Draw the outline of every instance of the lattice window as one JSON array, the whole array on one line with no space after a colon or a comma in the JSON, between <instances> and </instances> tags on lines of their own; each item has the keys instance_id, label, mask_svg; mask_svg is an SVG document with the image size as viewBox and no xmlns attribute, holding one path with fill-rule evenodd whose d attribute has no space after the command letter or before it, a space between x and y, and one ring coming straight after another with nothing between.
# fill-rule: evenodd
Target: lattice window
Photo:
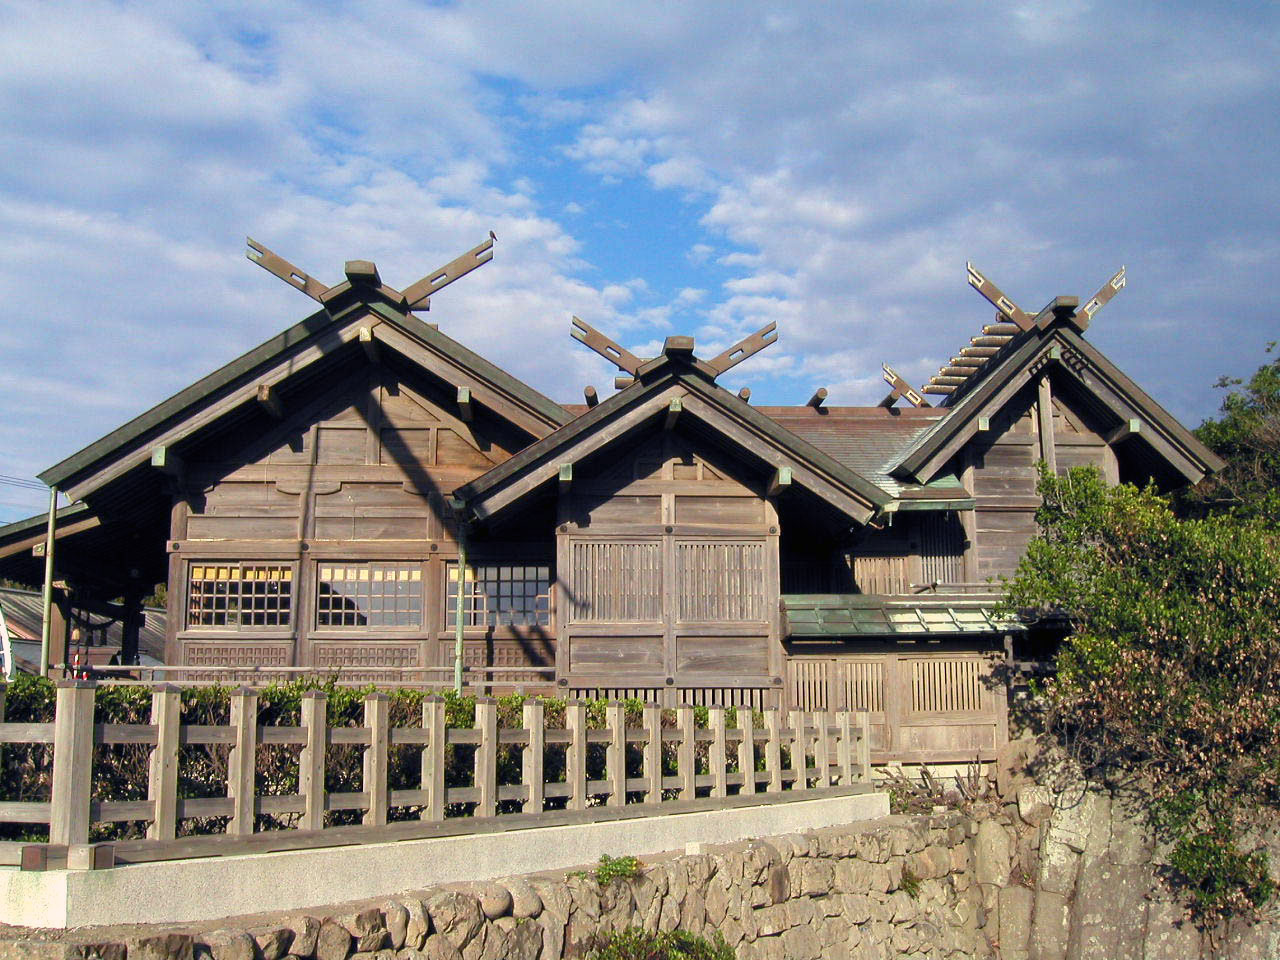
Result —
<instances>
[{"instance_id":1,"label":"lattice window","mask_svg":"<svg viewBox=\"0 0 1280 960\"><path fill-rule=\"evenodd\" d=\"M661 543L654 541L611 542L581 541L572 543L569 597L571 619L575 622L652 622L661 620L663 581Z\"/></svg>"},{"instance_id":2,"label":"lattice window","mask_svg":"<svg viewBox=\"0 0 1280 960\"><path fill-rule=\"evenodd\" d=\"M964 532L958 516L953 512L926 515L922 518L920 533L920 547L923 581L927 583L958 583L964 581Z\"/></svg>"},{"instance_id":3,"label":"lattice window","mask_svg":"<svg viewBox=\"0 0 1280 960\"><path fill-rule=\"evenodd\" d=\"M937 658L911 660L912 696L912 711L920 713L981 712L984 708L983 683L983 662L976 658Z\"/></svg>"},{"instance_id":4,"label":"lattice window","mask_svg":"<svg viewBox=\"0 0 1280 960\"><path fill-rule=\"evenodd\" d=\"M415 627L423 624L423 583L421 563L357 562L337 564L320 563L317 568L316 614L318 627Z\"/></svg>"},{"instance_id":5,"label":"lattice window","mask_svg":"<svg viewBox=\"0 0 1280 960\"><path fill-rule=\"evenodd\" d=\"M682 621L760 621L765 619L765 558L764 543L757 541L685 541L676 544L676 578L678 586L678 618Z\"/></svg>"},{"instance_id":6,"label":"lattice window","mask_svg":"<svg viewBox=\"0 0 1280 960\"><path fill-rule=\"evenodd\" d=\"M291 622L293 568L286 564L238 563L205 564L196 562L189 567L187 628L255 629L288 627Z\"/></svg>"},{"instance_id":7,"label":"lattice window","mask_svg":"<svg viewBox=\"0 0 1280 960\"><path fill-rule=\"evenodd\" d=\"M550 626L550 566L546 564L476 564L467 566L463 583L463 626ZM446 590L446 624L451 627L457 623L457 603L458 563L449 563Z\"/></svg>"}]
</instances>

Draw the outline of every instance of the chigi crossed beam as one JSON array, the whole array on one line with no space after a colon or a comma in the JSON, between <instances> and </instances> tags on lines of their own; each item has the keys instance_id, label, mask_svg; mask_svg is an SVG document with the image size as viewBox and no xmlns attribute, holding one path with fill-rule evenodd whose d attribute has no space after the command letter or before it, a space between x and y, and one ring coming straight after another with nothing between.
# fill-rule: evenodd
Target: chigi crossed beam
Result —
<instances>
[{"instance_id":1,"label":"chigi crossed beam","mask_svg":"<svg viewBox=\"0 0 1280 960\"><path fill-rule=\"evenodd\" d=\"M1036 315L1028 313L1012 300L988 277L970 262L966 264L968 283L998 310L993 323L984 325L980 335L976 336L941 368L918 393L910 389L903 378L886 365L884 378L894 389L882 402L882 406L891 406L901 397L918 406L929 406L921 394L950 395L963 386L1009 343L1020 334L1037 327L1044 328L1056 317L1066 317L1081 331L1087 328L1094 315L1126 285L1126 272L1123 266L1081 307L1076 297L1057 297Z\"/></svg>"},{"instance_id":2,"label":"chigi crossed beam","mask_svg":"<svg viewBox=\"0 0 1280 960\"><path fill-rule=\"evenodd\" d=\"M615 378L615 388L622 389L633 381L641 367L652 359L638 357L575 315L572 319L570 333L572 337L587 346L615 365L628 376ZM770 323L764 327L739 341L712 359L700 362L711 369L717 377L777 341L776 323ZM692 338L678 338L688 340L690 353L692 349ZM589 404L594 390L587 395Z\"/></svg>"},{"instance_id":3,"label":"chigi crossed beam","mask_svg":"<svg viewBox=\"0 0 1280 960\"><path fill-rule=\"evenodd\" d=\"M407 311L427 311L430 306L430 296L492 259L492 247L497 237L491 231L487 240L400 291L383 284L375 266L370 261L347 261L346 268L347 282L330 286L318 280L250 238L246 238L248 258L292 286L323 305L350 288L352 283L361 280L371 283L390 299Z\"/></svg>"}]
</instances>

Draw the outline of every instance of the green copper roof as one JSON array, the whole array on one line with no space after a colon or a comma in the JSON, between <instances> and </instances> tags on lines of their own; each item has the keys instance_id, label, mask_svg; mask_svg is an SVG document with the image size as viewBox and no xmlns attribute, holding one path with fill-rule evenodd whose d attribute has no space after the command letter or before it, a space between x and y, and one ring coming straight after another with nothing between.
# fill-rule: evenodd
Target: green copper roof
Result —
<instances>
[{"instance_id":1,"label":"green copper roof","mask_svg":"<svg viewBox=\"0 0 1280 960\"><path fill-rule=\"evenodd\" d=\"M797 637L835 638L869 636L882 637L896 635L1001 633L1025 628L1016 621L998 620L991 614L998 600L993 597L932 599L908 597L888 598L856 594L820 595L783 595L782 604L786 623L784 634Z\"/></svg>"}]
</instances>

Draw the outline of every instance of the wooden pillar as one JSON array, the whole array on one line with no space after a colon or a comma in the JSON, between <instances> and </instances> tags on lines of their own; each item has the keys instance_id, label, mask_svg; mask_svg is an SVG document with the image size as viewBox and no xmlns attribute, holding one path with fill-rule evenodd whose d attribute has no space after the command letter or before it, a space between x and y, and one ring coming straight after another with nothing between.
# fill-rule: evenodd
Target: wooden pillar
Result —
<instances>
[{"instance_id":1,"label":"wooden pillar","mask_svg":"<svg viewBox=\"0 0 1280 960\"><path fill-rule=\"evenodd\" d=\"M227 835L244 836L254 833L255 817L255 766L257 734L258 693L251 688L241 687L233 692L230 699L230 724L233 735L233 744L228 757L228 796L233 799L233 813L227 827Z\"/></svg>"},{"instance_id":2,"label":"wooden pillar","mask_svg":"<svg viewBox=\"0 0 1280 960\"><path fill-rule=\"evenodd\" d=\"M587 720L585 703L579 700L569 700L566 705L566 725L571 737L566 756L566 775L570 793L567 805L568 810L584 810L586 806L586 774Z\"/></svg>"},{"instance_id":3,"label":"wooden pillar","mask_svg":"<svg viewBox=\"0 0 1280 960\"><path fill-rule=\"evenodd\" d=\"M528 791L522 806L523 813L543 813L544 801L545 710L541 700L531 699L523 704L523 723L529 739L522 756L522 780Z\"/></svg>"},{"instance_id":4,"label":"wooden pillar","mask_svg":"<svg viewBox=\"0 0 1280 960\"><path fill-rule=\"evenodd\" d=\"M95 685L92 681L64 680L57 683L55 708L54 747L50 817L50 842L56 844L83 844L88 842L92 767L94 704Z\"/></svg>"},{"instance_id":5,"label":"wooden pillar","mask_svg":"<svg viewBox=\"0 0 1280 960\"><path fill-rule=\"evenodd\" d=\"M828 732L830 716L826 711L816 711L813 716L814 726L816 733L813 750L816 770L816 786L820 788L830 786L830 778L829 774L830 758Z\"/></svg>"},{"instance_id":6,"label":"wooden pillar","mask_svg":"<svg viewBox=\"0 0 1280 960\"><path fill-rule=\"evenodd\" d=\"M301 696L301 726L306 730L306 743L300 752L299 765L299 793L304 797L304 810L299 830L318 830L324 827L326 750L328 743L327 696L322 690L307 690Z\"/></svg>"},{"instance_id":7,"label":"wooden pillar","mask_svg":"<svg viewBox=\"0 0 1280 960\"><path fill-rule=\"evenodd\" d=\"M179 729L181 710L181 694L179 688L171 684L161 684L153 687L151 717L151 723L156 726L157 740L150 757L148 795L153 804L153 818L147 829L147 839L170 840L176 838Z\"/></svg>"},{"instance_id":8,"label":"wooden pillar","mask_svg":"<svg viewBox=\"0 0 1280 960\"><path fill-rule=\"evenodd\" d=\"M644 778L646 782L645 804L659 804L662 799L662 740L661 707L655 702L645 702L643 709L643 726L647 737L643 756Z\"/></svg>"},{"instance_id":9,"label":"wooden pillar","mask_svg":"<svg viewBox=\"0 0 1280 960\"><path fill-rule=\"evenodd\" d=\"M769 706L763 711L766 731L768 736L765 748L765 762L768 779L767 792L772 793L782 792L783 787L781 757L781 741L780 720L781 710L775 706Z\"/></svg>"},{"instance_id":10,"label":"wooden pillar","mask_svg":"<svg viewBox=\"0 0 1280 960\"><path fill-rule=\"evenodd\" d=\"M497 702L493 697L478 697L475 706L475 720L474 725L480 736L474 755L475 783L479 796L474 815L478 817L491 817L496 815L497 785L497 749L498 745Z\"/></svg>"},{"instance_id":11,"label":"wooden pillar","mask_svg":"<svg viewBox=\"0 0 1280 960\"><path fill-rule=\"evenodd\" d=\"M1046 463L1051 474L1057 473L1053 423L1051 387L1047 371L1042 374L1038 383L1037 411L1040 445L1040 458Z\"/></svg>"},{"instance_id":12,"label":"wooden pillar","mask_svg":"<svg viewBox=\"0 0 1280 960\"><path fill-rule=\"evenodd\" d=\"M678 749L678 768L677 773L680 780L679 796L680 800L693 800L696 796L696 782L695 755L696 737L694 708L690 705L682 705L676 708L677 727L681 733Z\"/></svg>"},{"instance_id":13,"label":"wooden pillar","mask_svg":"<svg viewBox=\"0 0 1280 960\"><path fill-rule=\"evenodd\" d=\"M626 738L624 705L619 701L611 699L606 706L606 725L610 736L606 751L606 778L610 784L610 791L606 805L613 807L625 806L626 800Z\"/></svg>"},{"instance_id":14,"label":"wooden pillar","mask_svg":"<svg viewBox=\"0 0 1280 960\"><path fill-rule=\"evenodd\" d=\"M363 790L368 798L368 805L362 821L365 825L383 825L387 823L388 802L389 698L386 693L372 692L364 698L364 725L369 730L370 742L364 753L363 764Z\"/></svg>"},{"instance_id":15,"label":"wooden pillar","mask_svg":"<svg viewBox=\"0 0 1280 960\"><path fill-rule=\"evenodd\" d=\"M744 778L740 794L749 795L756 793L754 742L755 738L753 710L749 707L741 706L737 709L738 725L742 736L738 746L738 767Z\"/></svg>"},{"instance_id":16,"label":"wooden pillar","mask_svg":"<svg viewBox=\"0 0 1280 960\"><path fill-rule=\"evenodd\" d=\"M722 706L709 707L709 726L713 734L709 754L709 770L713 780L711 797L727 797L727 750L726 709Z\"/></svg>"},{"instance_id":17,"label":"wooden pillar","mask_svg":"<svg viewBox=\"0 0 1280 960\"><path fill-rule=\"evenodd\" d=\"M422 724L428 740L421 754L420 788L428 793L428 798L420 813L420 819L436 822L444 820L446 748L445 704L442 696L430 695L423 699L422 714Z\"/></svg>"}]
</instances>

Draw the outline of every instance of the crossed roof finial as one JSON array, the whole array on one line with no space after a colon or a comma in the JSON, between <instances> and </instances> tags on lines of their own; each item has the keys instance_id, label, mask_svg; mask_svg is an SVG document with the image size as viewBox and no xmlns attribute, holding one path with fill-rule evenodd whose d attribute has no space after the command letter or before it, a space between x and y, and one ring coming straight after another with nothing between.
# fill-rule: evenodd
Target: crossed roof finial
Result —
<instances>
[{"instance_id":1,"label":"crossed roof finial","mask_svg":"<svg viewBox=\"0 0 1280 960\"><path fill-rule=\"evenodd\" d=\"M638 357L579 318L574 315L571 322L570 336L586 345L633 378L637 376L639 369L652 360ZM739 341L712 359L698 362L708 369L715 378L777 341L776 322L771 322L761 329ZM677 352L692 356L694 344L693 337L669 337L663 353Z\"/></svg>"}]
</instances>

